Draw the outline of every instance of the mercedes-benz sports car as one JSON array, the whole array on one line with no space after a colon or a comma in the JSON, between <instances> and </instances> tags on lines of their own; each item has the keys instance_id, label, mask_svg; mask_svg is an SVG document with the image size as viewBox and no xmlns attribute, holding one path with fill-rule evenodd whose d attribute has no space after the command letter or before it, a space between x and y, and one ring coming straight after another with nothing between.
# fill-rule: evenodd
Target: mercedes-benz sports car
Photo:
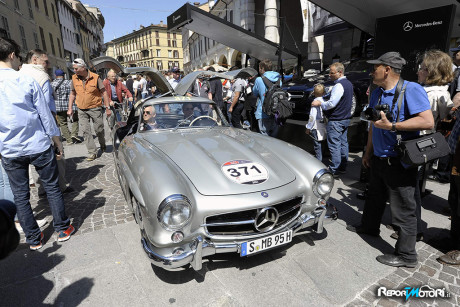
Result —
<instances>
[{"instance_id":1,"label":"mercedes-benz sports car","mask_svg":"<svg viewBox=\"0 0 460 307\"><path fill-rule=\"evenodd\" d=\"M144 99L136 104L125 122L118 122L113 129L113 153L121 188L140 228L143 249L154 265L170 270L190 265L196 270L201 269L204 257L219 253L239 253L241 257L255 254L287 244L298 234L310 231L322 232L324 223L337 219L337 211L327 201L333 187L334 178L322 163L303 150L278 139L231 127L211 100L186 95L196 77L205 78L217 77L231 79L238 77L248 77L256 75L255 69L245 69L224 74L208 72L196 72L186 75L174 91L160 73L144 68L144 73L150 77L164 94L160 97ZM106 58L93 60L96 68L109 67L114 68L113 61L108 66ZM122 69L126 73L143 68Z\"/></svg>"}]
</instances>

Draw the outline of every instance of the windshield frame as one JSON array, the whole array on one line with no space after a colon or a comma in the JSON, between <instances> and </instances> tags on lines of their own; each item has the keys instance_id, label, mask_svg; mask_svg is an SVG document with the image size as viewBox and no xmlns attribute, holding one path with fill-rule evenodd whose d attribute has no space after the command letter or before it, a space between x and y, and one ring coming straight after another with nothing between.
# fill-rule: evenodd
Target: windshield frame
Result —
<instances>
[{"instance_id":1,"label":"windshield frame","mask_svg":"<svg viewBox=\"0 0 460 307\"><path fill-rule=\"evenodd\" d=\"M223 114L213 101L207 99L187 96L173 96L159 99L146 100L135 109L132 110L138 118L138 123L137 132L141 133L152 132L174 131L188 129L207 129L215 127L230 127L230 125ZM199 126L199 125L190 126L192 120L207 115L206 113L198 113L203 105L208 105L218 112L217 117L221 119L221 121L212 125ZM152 129L145 129L144 114L144 109L152 105L155 109L156 117L162 117L162 121L155 121L162 126ZM182 105L188 103L195 104L194 109L193 119L186 118L183 118L184 115ZM167 113L163 106L167 104L171 108ZM177 124L166 124L168 121L172 123L175 119ZM211 121L211 118L205 119L209 121ZM159 110L163 107L162 111Z\"/></svg>"}]
</instances>

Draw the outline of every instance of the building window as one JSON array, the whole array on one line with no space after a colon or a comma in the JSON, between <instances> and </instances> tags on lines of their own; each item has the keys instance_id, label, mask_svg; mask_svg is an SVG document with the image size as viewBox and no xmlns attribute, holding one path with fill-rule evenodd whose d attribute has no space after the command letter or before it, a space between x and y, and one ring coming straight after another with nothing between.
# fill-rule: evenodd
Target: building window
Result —
<instances>
[{"instance_id":1,"label":"building window","mask_svg":"<svg viewBox=\"0 0 460 307\"><path fill-rule=\"evenodd\" d=\"M171 47L171 40L168 40L168 47Z\"/></svg>"},{"instance_id":2,"label":"building window","mask_svg":"<svg viewBox=\"0 0 460 307\"><path fill-rule=\"evenodd\" d=\"M47 5L46 0L43 0L44 7L46 16L49 17L48 9Z\"/></svg>"},{"instance_id":3,"label":"building window","mask_svg":"<svg viewBox=\"0 0 460 307\"><path fill-rule=\"evenodd\" d=\"M172 47L177 47L177 43L174 39L172 42Z\"/></svg>"},{"instance_id":4,"label":"building window","mask_svg":"<svg viewBox=\"0 0 460 307\"><path fill-rule=\"evenodd\" d=\"M172 61L168 61L168 69L171 70L173 66L173 62Z\"/></svg>"},{"instance_id":5,"label":"building window","mask_svg":"<svg viewBox=\"0 0 460 307\"><path fill-rule=\"evenodd\" d=\"M161 49L157 49L156 52L157 56L156 54L157 57L161 57Z\"/></svg>"},{"instance_id":6,"label":"building window","mask_svg":"<svg viewBox=\"0 0 460 307\"><path fill-rule=\"evenodd\" d=\"M33 19L34 18L33 14L32 3L31 5L31 0L27 0L27 2L29 14L30 19Z\"/></svg>"},{"instance_id":7,"label":"building window","mask_svg":"<svg viewBox=\"0 0 460 307\"><path fill-rule=\"evenodd\" d=\"M170 39L170 34L171 33L167 32L167 38Z\"/></svg>"},{"instance_id":8,"label":"building window","mask_svg":"<svg viewBox=\"0 0 460 307\"><path fill-rule=\"evenodd\" d=\"M179 58L179 52L176 50L174 50L173 55L174 53L174 58Z\"/></svg>"},{"instance_id":9,"label":"building window","mask_svg":"<svg viewBox=\"0 0 460 307\"><path fill-rule=\"evenodd\" d=\"M20 11L19 3L18 0L15 0L14 3L15 10Z\"/></svg>"},{"instance_id":10,"label":"building window","mask_svg":"<svg viewBox=\"0 0 460 307\"><path fill-rule=\"evenodd\" d=\"M176 40L176 33L173 33L173 39Z\"/></svg>"},{"instance_id":11,"label":"building window","mask_svg":"<svg viewBox=\"0 0 460 307\"><path fill-rule=\"evenodd\" d=\"M39 27L40 35L42 43L42 47L44 51L48 51L47 50L45 39L43 28Z\"/></svg>"},{"instance_id":12,"label":"building window","mask_svg":"<svg viewBox=\"0 0 460 307\"><path fill-rule=\"evenodd\" d=\"M179 67L179 62L174 62L174 66L177 67Z\"/></svg>"},{"instance_id":13,"label":"building window","mask_svg":"<svg viewBox=\"0 0 460 307\"><path fill-rule=\"evenodd\" d=\"M160 41L157 37L156 42L156 46L160 46Z\"/></svg>"},{"instance_id":14,"label":"building window","mask_svg":"<svg viewBox=\"0 0 460 307\"><path fill-rule=\"evenodd\" d=\"M40 47L37 33L35 31L33 34L34 37L35 49L40 49Z\"/></svg>"},{"instance_id":15,"label":"building window","mask_svg":"<svg viewBox=\"0 0 460 307\"><path fill-rule=\"evenodd\" d=\"M25 33L24 29L22 25L19 25L19 28L22 41L23 50L26 52L28 51L27 42Z\"/></svg>"},{"instance_id":16,"label":"building window","mask_svg":"<svg viewBox=\"0 0 460 307\"><path fill-rule=\"evenodd\" d=\"M158 38L159 38L159 31L155 31L155 37Z\"/></svg>"},{"instance_id":17,"label":"building window","mask_svg":"<svg viewBox=\"0 0 460 307\"><path fill-rule=\"evenodd\" d=\"M157 66L156 64L157 68L156 66L157 70L161 71L162 69L163 71L162 65L162 61L157 61Z\"/></svg>"},{"instance_id":18,"label":"building window","mask_svg":"<svg viewBox=\"0 0 460 307\"><path fill-rule=\"evenodd\" d=\"M62 58L61 44L59 38L57 38L58 49L59 51L59 56Z\"/></svg>"},{"instance_id":19,"label":"building window","mask_svg":"<svg viewBox=\"0 0 460 307\"><path fill-rule=\"evenodd\" d=\"M53 19L56 24L57 22L57 21L55 13L54 5L52 4L51 3L51 8L53 16Z\"/></svg>"},{"instance_id":20,"label":"building window","mask_svg":"<svg viewBox=\"0 0 460 307\"><path fill-rule=\"evenodd\" d=\"M7 38L11 38L10 33L9 27L8 25L8 21L6 17L2 16L1 17L1 23L2 29L6 32Z\"/></svg>"},{"instance_id":21,"label":"building window","mask_svg":"<svg viewBox=\"0 0 460 307\"><path fill-rule=\"evenodd\" d=\"M172 58L172 50L168 50L168 57L171 58Z\"/></svg>"},{"instance_id":22,"label":"building window","mask_svg":"<svg viewBox=\"0 0 460 307\"><path fill-rule=\"evenodd\" d=\"M51 33L49 33L50 42L52 51L53 56L54 55L56 55L54 43L53 38Z\"/></svg>"}]
</instances>

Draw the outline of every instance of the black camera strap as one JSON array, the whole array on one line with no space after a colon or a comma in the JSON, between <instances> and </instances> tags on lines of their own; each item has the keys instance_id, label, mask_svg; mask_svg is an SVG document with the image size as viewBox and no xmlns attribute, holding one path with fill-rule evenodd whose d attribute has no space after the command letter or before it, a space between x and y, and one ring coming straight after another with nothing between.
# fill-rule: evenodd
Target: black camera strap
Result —
<instances>
[{"instance_id":1,"label":"black camera strap","mask_svg":"<svg viewBox=\"0 0 460 307\"><path fill-rule=\"evenodd\" d=\"M392 104L390 112L392 115L400 94L402 93L404 96L405 86L403 90L403 88L404 80L401 78L399 78L395 91L393 101L392 99ZM379 98L378 104L380 105L381 103L381 98L383 94L383 91L382 91ZM398 108L398 116L397 121L399 121L399 111L400 105Z\"/></svg>"}]
</instances>

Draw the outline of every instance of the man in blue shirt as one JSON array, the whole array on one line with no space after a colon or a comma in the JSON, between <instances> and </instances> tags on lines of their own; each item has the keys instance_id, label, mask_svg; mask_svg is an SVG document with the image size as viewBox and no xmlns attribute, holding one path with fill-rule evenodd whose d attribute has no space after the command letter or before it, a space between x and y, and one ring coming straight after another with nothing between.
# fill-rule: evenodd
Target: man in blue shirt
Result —
<instances>
[{"instance_id":1,"label":"man in blue shirt","mask_svg":"<svg viewBox=\"0 0 460 307\"><path fill-rule=\"evenodd\" d=\"M399 235L396 244L394 254L378 255L377 260L386 265L398 267L402 266L413 267L417 266L417 254L415 249L417 229L416 206L415 192L416 186L417 168L406 168L401 162L395 147L397 143L397 134L400 134L403 140L412 139L418 136L420 130L428 130L433 128L434 121L427 95L423 87L416 83L404 81L400 78L401 68L407 62L396 52L388 52L376 59L367 62L375 65L372 74L373 82L380 87L372 92L369 107L373 108L378 104L388 104L393 120L389 121L383 111L380 112L380 119L371 124L369 130L367 148L362 160L363 165L370 169L370 179L368 196L366 200L360 225L348 225L346 229L354 232L378 236L381 220L386 207L387 193L388 192L393 224L398 230ZM403 82L402 87L401 96L395 92L399 82ZM399 119L397 123L398 105L397 99L403 99L399 113Z\"/></svg>"},{"instance_id":2,"label":"man in blue shirt","mask_svg":"<svg viewBox=\"0 0 460 307\"><path fill-rule=\"evenodd\" d=\"M29 185L29 164L34 165L44 185L53 216L54 228L58 235L58 241L67 241L75 230L65 212L63 197L58 184L58 172L55 154L51 145L51 137L58 149L59 154L63 155L63 149L58 128L39 84L31 77L17 71L21 61L19 57L20 47L11 39L0 39L0 110L0 153L2 157L1 162L8 175L16 206L19 220L31 250L40 249L43 245L43 235L34 217L29 200L30 196Z\"/></svg>"},{"instance_id":3,"label":"man in blue shirt","mask_svg":"<svg viewBox=\"0 0 460 307\"><path fill-rule=\"evenodd\" d=\"M331 164L329 167L336 179L339 173L345 173L347 165L349 151L348 140L348 129L352 115L353 84L344 76L344 64L337 62L331 65L329 74L331 79L335 84L331 91L330 99L325 101L321 98L315 99L312 103L312 107L317 107L321 106L328 120L327 127L327 141L331 156Z\"/></svg>"},{"instance_id":4,"label":"man in blue shirt","mask_svg":"<svg viewBox=\"0 0 460 307\"><path fill-rule=\"evenodd\" d=\"M266 114L262 111L262 108L267 90L262 77L257 77L253 89L253 95L257 97L257 104L255 113L255 117L258 121L259 128L261 134L276 137L278 132L278 126L276 123L274 116L270 116ZM259 62L259 71L260 75L266 77L270 82L274 83L279 81L280 75L278 72L272 71L272 64L271 60L266 59Z\"/></svg>"}]
</instances>

